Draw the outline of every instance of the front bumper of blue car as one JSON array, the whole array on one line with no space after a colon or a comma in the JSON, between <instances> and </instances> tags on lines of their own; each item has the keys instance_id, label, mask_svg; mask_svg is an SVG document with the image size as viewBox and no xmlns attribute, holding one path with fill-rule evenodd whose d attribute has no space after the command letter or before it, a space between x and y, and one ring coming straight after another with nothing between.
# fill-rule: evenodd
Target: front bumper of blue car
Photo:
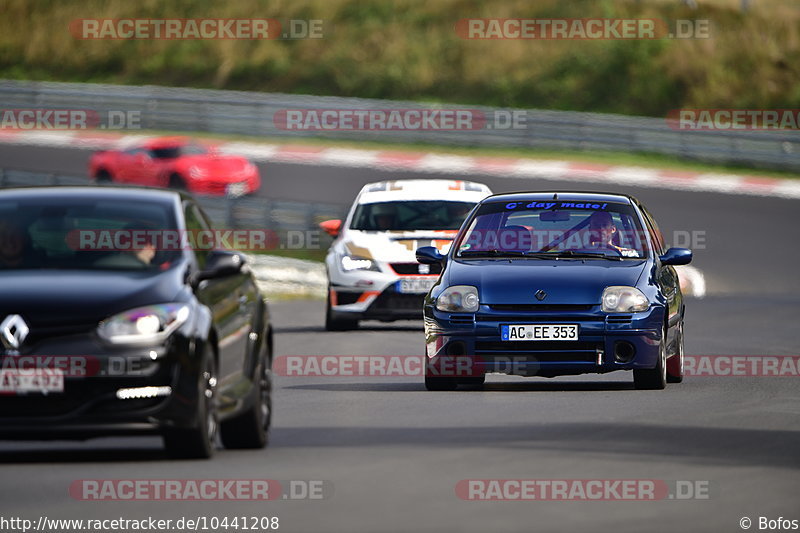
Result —
<instances>
[{"instance_id":1,"label":"front bumper of blue car","mask_svg":"<svg viewBox=\"0 0 800 533\"><path fill-rule=\"evenodd\" d=\"M657 365L664 322L664 307L653 305L647 311L636 313L604 313L598 305L484 305L475 313L458 313L442 312L429 305L425 306L424 313L428 369L444 368L437 365L440 361L456 359L462 364L455 373L474 376L493 373L548 377L589 373L604 373L618 370L651 369ZM501 333L502 325L539 324L578 325L577 340L503 340Z\"/></svg>"}]
</instances>

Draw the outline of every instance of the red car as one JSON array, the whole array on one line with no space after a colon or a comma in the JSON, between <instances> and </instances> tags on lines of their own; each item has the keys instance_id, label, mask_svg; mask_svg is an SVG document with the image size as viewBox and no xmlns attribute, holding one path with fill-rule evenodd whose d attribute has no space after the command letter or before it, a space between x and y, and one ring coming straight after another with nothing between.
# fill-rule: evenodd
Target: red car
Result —
<instances>
[{"instance_id":1,"label":"red car","mask_svg":"<svg viewBox=\"0 0 800 533\"><path fill-rule=\"evenodd\" d=\"M149 139L126 149L100 151L92 155L89 164L89 175L98 182L111 182L180 189L199 194L220 195L230 194L236 196L254 193L260 188L260 175L257 167L244 157L221 154L214 149L196 143L185 137L162 137Z\"/></svg>"}]
</instances>

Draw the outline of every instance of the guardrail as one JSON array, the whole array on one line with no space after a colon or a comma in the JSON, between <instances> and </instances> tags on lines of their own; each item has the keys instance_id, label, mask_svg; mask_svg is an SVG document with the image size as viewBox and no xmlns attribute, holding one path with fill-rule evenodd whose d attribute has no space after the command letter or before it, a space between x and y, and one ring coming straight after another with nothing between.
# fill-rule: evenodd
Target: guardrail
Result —
<instances>
[{"instance_id":1,"label":"guardrail","mask_svg":"<svg viewBox=\"0 0 800 533\"><path fill-rule=\"evenodd\" d=\"M110 111L137 111L142 129L281 137L316 137L355 140L374 140L488 147L524 147L566 150L607 150L637 153L657 153L681 158L720 163L800 171L800 131L692 131L671 129L664 119L605 114L538 110L523 110L524 128L501 127L514 110L476 106L437 105L381 100L145 86L129 86L0 80L0 99L6 109L83 109L106 113ZM277 125L276 113L288 110L312 110L466 109L483 112L490 127L471 130L445 131L416 130L346 131L306 131L288 130Z\"/></svg>"},{"instance_id":2,"label":"guardrail","mask_svg":"<svg viewBox=\"0 0 800 533\"><path fill-rule=\"evenodd\" d=\"M345 218L348 206L334 204L310 203L268 198L252 195L243 197L209 196L195 196L198 202L209 216L216 227L231 229L269 229L279 234L290 231L318 230L318 224L324 220ZM0 188L12 187L90 185L94 184L89 178L63 174L45 173L5 168L0 168ZM289 247L296 246L302 248L304 244L301 236L282 244ZM326 248L330 243L330 238L320 232L317 236L321 247Z\"/></svg>"}]
</instances>

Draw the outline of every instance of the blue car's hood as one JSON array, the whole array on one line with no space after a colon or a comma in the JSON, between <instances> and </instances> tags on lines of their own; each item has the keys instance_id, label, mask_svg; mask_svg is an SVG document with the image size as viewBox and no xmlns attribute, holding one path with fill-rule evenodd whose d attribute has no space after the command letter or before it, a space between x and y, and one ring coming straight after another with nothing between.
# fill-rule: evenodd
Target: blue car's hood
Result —
<instances>
[{"instance_id":1,"label":"blue car's hood","mask_svg":"<svg viewBox=\"0 0 800 533\"><path fill-rule=\"evenodd\" d=\"M452 261L447 266L447 285L472 285L478 287L481 304L529 304L540 303L533 295L540 289L548 294L541 304L599 304L604 288L611 285L635 286L646 264L646 260L637 261L577 260L531 260L486 260Z\"/></svg>"}]
</instances>

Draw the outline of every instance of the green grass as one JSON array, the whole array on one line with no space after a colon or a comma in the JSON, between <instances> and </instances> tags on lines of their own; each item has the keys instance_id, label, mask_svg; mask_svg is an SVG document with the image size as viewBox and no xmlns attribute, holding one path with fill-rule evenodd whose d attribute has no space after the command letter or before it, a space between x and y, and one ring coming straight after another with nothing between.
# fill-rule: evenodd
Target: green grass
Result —
<instances>
[{"instance_id":1,"label":"green grass","mask_svg":"<svg viewBox=\"0 0 800 533\"><path fill-rule=\"evenodd\" d=\"M698 0L700 7L694 11L677 0L401 0L232 0L224 3L207 0L138 0L4 0L0 28L0 78L164 85L446 102L529 108L580 110L658 116L678 108L800 108L800 10L795 0L754 0L748 13L739 11L740 0ZM465 40L456 35L453 24L461 18L592 18L710 19L711 39L622 41L534 40ZM69 34L70 21L86 18L233 18L322 19L324 38L289 40L79 40Z\"/></svg>"}]
</instances>

